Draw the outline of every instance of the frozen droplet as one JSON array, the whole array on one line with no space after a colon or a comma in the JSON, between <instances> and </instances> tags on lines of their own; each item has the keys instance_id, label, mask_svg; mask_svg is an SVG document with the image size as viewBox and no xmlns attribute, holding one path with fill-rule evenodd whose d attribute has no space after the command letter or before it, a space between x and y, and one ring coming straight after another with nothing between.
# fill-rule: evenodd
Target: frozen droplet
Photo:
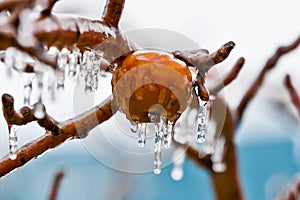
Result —
<instances>
[{"instance_id":1,"label":"frozen droplet","mask_svg":"<svg viewBox=\"0 0 300 200\"><path fill-rule=\"evenodd\" d=\"M183 168L179 166L177 166L173 168L171 172L171 176L173 180L178 181L179 181L183 178L184 172Z\"/></svg>"},{"instance_id":2,"label":"frozen droplet","mask_svg":"<svg viewBox=\"0 0 300 200\"><path fill-rule=\"evenodd\" d=\"M185 150L187 149L180 147L179 147L174 150L172 155L173 167L171 174L172 179L177 181L181 180L184 174L183 165L185 158Z\"/></svg>"},{"instance_id":3,"label":"frozen droplet","mask_svg":"<svg viewBox=\"0 0 300 200\"><path fill-rule=\"evenodd\" d=\"M216 162L215 164L214 162L212 168L214 172L219 173L225 172L227 168L225 163L221 162Z\"/></svg>"},{"instance_id":4,"label":"frozen droplet","mask_svg":"<svg viewBox=\"0 0 300 200\"><path fill-rule=\"evenodd\" d=\"M161 136L156 134L154 149L154 170L153 170L155 174L159 174L161 173L162 165L162 140Z\"/></svg>"},{"instance_id":5,"label":"frozen droplet","mask_svg":"<svg viewBox=\"0 0 300 200\"><path fill-rule=\"evenodd\" d=\"M17 137L17 133L19 129L19 127L15 125L13 125L9 127L9 156L11 160L15 160L17 156L16 151L17 153L17 144L18 140Z\"/></svg>"},{"instance_id":6,"label":"frozen droplet","mask_svg":"<svg viewBox=\"0 0 300 200\"><path fill-rule=\"evenodd\" d=\"M142 125L141 123L138 129L138 145L141 149L142 148L145 146L146 140L146 135L147 125L146 123L142 123Z\"/></svg>"},{"instance_id":7,"label":"frozen droplet","mask_svg":"<svg viewBox=\"0 0 300 200\"><path fill-rule=\"evenodd\" d=\"M36 119L41 119L45 117L46 111L44 104L40 101L38 102L34 105L33 111L34 117L38 118Z\"/></svg>"},{"instance_id":8,"label":"frozen droplet","mask_svg":"<svg viewBox=\"0 0 300 200\"><path fill-rule=\"evenodd\" d=\"M216 172L224 172L226 169L226 164L224 162L224 156L226 149L225 144L226 146L226 141L224 136L218 138L216 144L215 144L213 152L211 156L211 160L213 163L213 170Z\"/></svg>"},{"instance_id":9,"label":"frozen droplet","mask_svg":"<svg viewBox=\"0 0 300 200\"><path fill-rule=\"evenodd\" d=\"M48 49L47 54L52 58L57 58L58 54L59 54L59 50L56 48L58 47L52 46Z\"/></svg>"}]
</instances>

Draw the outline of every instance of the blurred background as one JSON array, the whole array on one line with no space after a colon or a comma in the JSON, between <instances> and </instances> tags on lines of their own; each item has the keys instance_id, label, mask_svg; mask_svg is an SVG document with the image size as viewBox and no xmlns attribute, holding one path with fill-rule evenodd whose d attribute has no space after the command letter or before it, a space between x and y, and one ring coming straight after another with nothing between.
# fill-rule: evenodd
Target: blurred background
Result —
<instances>
[{"instance_id":1,"label":"blurred background","mask_svg":"<svg viewBox=\"0 0 300 200\"><path fill-rule=\"evenodd\" d=\"M225 74L229 71L238 58L242 56L246 58L246 63L238 78L224 90L225 99L232 108L238 105L246 90L252 83L262 68L268 57L272 55L278 46L288 44L300 35L300 26L296 26L300 16L299 10L300 2L295 0L275 1L245 1L232 0L226 1L214 0L210 1L188 0L184 1L174 0L127 0L120 25L124 33L147 28L169 30L183 35L191 40L196 44L210 51L216 50L223 44L231 40L236 43L236 47L227 60L217 66L220 73ZM70 141L30 162L23 167L0 179L0 199L8 200L21 199L47 199L51 186L56 171L63 169L66 173L59 192L58 199L68 199L137 200L142 198L147 200L174 199L213 199L213 195L208 174L189 160L184 160L184 176L180 181L176 181L171 178L172 165L167 165L159 176L151 172L134 174L120 171L106 163L101 162L88 152L85 143L88 138L82 141L76 140ZM295 86L300 93L300 80L297 71L300 65L300 48L281 58L276 68L267 76L262 88L249 106L242 122L238 128L235 140L238 148L239 172L242 186L246 199L272 199L293 180L300 168L300 140L299 119L295 110L283 85L283 77L289 73ZM110 88L109 75L101 80L98 91L92 95L85 94L79 87L75 88L72 84L63 91L57 94L56 102L46 101L47 111L58 120L64 120L85 109L78 104L74 97L80 96L80 100L89 101L94 105L109 95ZM95 19L100 19L106 1L96 0L60 0L54 8L55 13L63 13L76 14ZM1 81L0 88L1 95L6 92L12 94L15 98L17 107L21 107L23 99L22 95L23 91L22 76L18 73L13 71L11 77L7 79L7 70L0 70L0 77ZM22 128L18 134L20 146L42 134L43 130L35 124L30 124ZM0 157L8 154L8 134L7 127L2 115L0 115ZM129 162L139 163L137 159L120 159L120 155L102 150L103 155L116 160L121 166ZM102 132L113 127L115 118L103 125ZM174 48L183 48L174 42ZM147 145L152 148L152 144Z\"/></svg>"}]
</instances>

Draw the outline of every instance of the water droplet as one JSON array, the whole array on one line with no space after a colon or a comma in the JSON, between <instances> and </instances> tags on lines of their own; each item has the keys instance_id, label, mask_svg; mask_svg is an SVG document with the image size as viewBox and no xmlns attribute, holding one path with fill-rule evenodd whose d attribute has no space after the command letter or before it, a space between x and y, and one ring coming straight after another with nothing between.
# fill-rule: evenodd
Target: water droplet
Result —
<instances>
[{"instance_id":1,"label":"water droplet","mask_svg":"<svg viewBox=\"0 0 300 200\"><path fill-rule=\"evenodd\" d=\"M141 123L143 124L140 124L138 131L138 145L141 149L142 148L145 146L146 140L146 136L147 124L145 123Z\"/></svg>"},{"instance_id":2,"label":"water droplet","mask_svg":"<svg viewBox=\"0 0 300 200\"><path fill-rule=\"evenodd\" d=\"M171 176L173 180L178 181L179 181L183 178L184 172L183 168L178 166L177 166L173 168L171 172Z\"/></svg>"},{"instance_id":3,"label":"water droplet","mask_svg":"<svg viewBox=\"0 0 300 200\"><path fill-rule=\"evenodd\" d=\"M45 117L46 111L45 107L41 101L38 101L34 106L33 111L34 115L37 119L41 119Z\"/></svg>"},{"instance_id":4,"label":"water droplet","mask_svg":"<svg viewBox=\"0 0 300 200\"><path fill-rule=\"evenodd\" d=\"M15 125L11 125L13 126L9 127L9 156L11 160L15 160L17 157L16 153L17 151L17 141L18 141L17 137L17 133L19 129L19 127Z\"/></svg>"},{"instance_id":5,"label":"water droplet","mask_svg":"<svg viewBox=\"0 0 300 200\"><path fill-rule=\"evenodd\" d=\"M182 179L184 174L183 165L185 158L185 148L179 147L177 147L173 152L172 156L173 168L171 174L172 179L176 181L178 181Z\"/></svg>"},{"instance_id":6,"label":"water droplet","mask_svg":"<svg viewBox=\"0 0 300 200\"><path fill-rule=\"evenodd\" d=\"M214 172L219 173L225 172L227 168L225 163L221 162L216 162L215 164L214 162L212 168Z\"/></svg>"},{"instance_id":7,"label":"water droplet","mask_svg":"<svg viewBox=\"0 0 300 200\"><path fill-rule=\"evenodd\" d=\"M213 152L211 156L211 160L213 163L213 170L216 172L224 172L226 169L226 165L223 160L226 148L225 149L226 141L223 135L222 137L218 138L216 144L215 144Z\"/></svg>"}]
</instances>

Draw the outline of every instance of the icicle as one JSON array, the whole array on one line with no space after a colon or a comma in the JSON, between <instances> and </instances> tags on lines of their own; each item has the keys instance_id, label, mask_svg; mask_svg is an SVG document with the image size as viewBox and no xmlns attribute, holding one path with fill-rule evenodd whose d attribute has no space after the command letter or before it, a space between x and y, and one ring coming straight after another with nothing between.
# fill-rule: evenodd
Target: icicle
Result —
<instances>
[{"instance_id":1,"label":"icicle","mask_svg":"<svg viewBox=\"0 0 300 200\"><path fill-rule=\"evenodd\" d=\"M173 168L171 174L172 179L176 181L180 181L182 179L184 174L183 165L185 158L185 149L180 147L179 147L175 149L172 156L173 166Z\"/></svg>"},{"instance_id":2,"label":"icicle","mask_svg":"<svg viewBox=\"0 0 300 200\"><path fill-rule=\"evenodd\" d=\"M9 156L11 160L15 160L17 157L17 153L16 155L17 149L17 140L18 142L17 136L17 132L19 129L19 127L15 125L13 125L9 127Z\"/></svg>"},{"instance_id":3,"label":"icicle","mask_svg":"<svg viewBox=\"0 0 300 200\"><path fill-rule=\"evenodd\" d=\"M34 73L25 73L21 74L23 75L24 93L24 105L30 105L30 101L32 89L32 82L35 75Z\"/></svg>"},{"instance_id":4,"label":"icicle","mask_svg":"<svg viewBox=\"0 0 300 200\"><path fill-rule=\"evenodd\" d=\"M149 120L151 123L155 123L158 122L158 118L159 116L157 112L153 111L154 112L150 111L152 112L148 112L148 116Z\"/></svg>"},{"instance_id":5,"label":"icicle","mask_svg":"<svg viewBox=\"0 0 300 200\"><path fill-rule=\"evenodd\" d=\"M197 142L200 143L204 143L206 139L205 140L205 136L207 129L206 131L207 109L207 102L204 102L204 103L200 100L202 105L200 105L200 107L198 116L198 120L197 137Z\"/></svg>"},{"instance_id":6,"label":"icicle","mask_svg":"<svg viewBox=\"0 0 300 200\"><path fill-rule=\"evenodd\" d=\"M226 165L223 161L224 154L225 148L225 142L226 142L224 137L223 136L219 138L218 139L215 145L215 147L213 153L211 157L211 161L213 162L213 166L212 167L214 171L220 173L225 171L226 169Z\"/></svg>"},{"instance_id":7,"label":"icicle","mask_svg":"<svg viewBox=\"0 0 300 200\"><path fill-rule=\"evenodd\" d=\"M91 93L93 90L93 74L92 76L94 66L93 62L94 56L94 52L90 52L87 54L86 67L85 84L85 92L87 93Z\"/></svg>"},{"instance_id":8,"label":"icicle","mask_svg":"<svg viewBox=\"0 0 300 200\"><path fill-rule=\"evenodd\" d=\"M74 48L72 53L69 56L69 64L68 73L68 77L74 80L77 77L79 70L80 67L79 64L81 58L81 54L79 49L78 48Z\"/></svg>"},{"instance_id":9,"label":"icicle","mask_svg":"<svg viewBox=\"0 0 300 200\"><path fill-rule=\"evenodd\" d=\"M168 120L167 124L168 122L167 128L166 135L164 135L164 147L165 149L169 149L171 146L172 141L173 129L174 128L173 125L173 121Z\"/></svg>"},{"instance_id":10,"label":"icicle","mask_svg":"<svg viewBox=\"0 0 300 200\"><path fill-rule=\"evenodd\" d=\"M43 83L43 73L37 73L36 75L38 87L38 102L35 104L33 109L34 115L37 119L41 119L45 116L46 112L45 107L42 102Z\"/></svg>"},{"instance_id":11,"label":"icicle","mask_svg":"<svg viewBox=\"0 0 300 200\"><path fill-rule=\"evenodd\" d=\"M156 133L155 141L154 152L154 170L153 170L155 174L159 174L161 173L162 165L162 137L158 134L160 133Z\"/></svg>"},{"instance_id":12,"label":"icicle","mask_svg":"<svg viewBox=\"0 0 300 200\"><path fill-rule=\"evenodd\" d=\"M17 50L13 47L10 47L6 49L5 54L4 64L9 68L13 68L14 66L14 58Z\"/></svg>"},{"instance_id":13,"label":"icicle","mask_svg":"<svg viewBox=\"0 0 300 200\"><path fill-rule=\"evenodd\" d=\"M136 133L138 129L138 123L135 122L131 124L131 128L130 128L132 133Z\"/></svg>"},{"instance_id":14,"label":"icicle","mask_svg":"<svg viewBox=\"0 0 300 200\"><path fill-rule=\"evenodd\" d=\"M63 48L59 54L58 57L58 62L57 79L57 89L64 89L65 79L65 71L68 66L68 64L70 52L67 48Z\"/></svg>"},{"instance_id":15,"label":"icicle","mask_svg":"<svg viewBox=\"0 0 300 200\"><path fill-rule=\"evenodd\" d=\"M88 93L97 91L99 79L100 71L100 65L103 59L103 53L96 52L92 51L88 51L84 53L81 65L81 74L85 76L85 92Z\"/></svg>"},{"instance_id":16,"label":"icicle","mask_svg":"<svg viewBox=\"0 0 300 200\"><path fill-rule=\"evenodd\" d=\"M38 119L41 119L45 117L46 111L44 104L39 100L34 106L33 110L34 114L33 112L34 116Z\"/></svg>"},{"instance_id":17,"label":"icicle","mask_svg":"<svg viewBox=\"0 0 300 200\"><path fill-rule=\"evenodd\" d=\"M138 145L141 149L142 148L145 146L146 140L146 135L147 125L146 123L142 123L139 125L138 132Z\"/></svg>"},{"instance_id":18,"label":"icicle","mask_svg":"<svg viewBox=\"0 0 300 200\"><path fill-rule=\"evenodd\" d=\"M87 67L88 59L90 52L91 51L85 51L82 56L81 60L80 61L80 72L81 76L86 76L87 74Z\"/></svg>"},{"instance_id":19,"label":"icicle","mask_svg":"<svg viewBox=\"0 0 300 200\"><path fill-rule=\"evenodd\" d=\"M159 174L161 173L162 163L162 151L163 139L166 132L166 116L161 116L160 119L159 123L155 123L156 136L155 139L154 156L154 172L155 174ZM158 115L156 112L156 116L155 119L159 118L158 117ZM154 120L154 115L153 118Z\"/></svg>"}]
</instances>

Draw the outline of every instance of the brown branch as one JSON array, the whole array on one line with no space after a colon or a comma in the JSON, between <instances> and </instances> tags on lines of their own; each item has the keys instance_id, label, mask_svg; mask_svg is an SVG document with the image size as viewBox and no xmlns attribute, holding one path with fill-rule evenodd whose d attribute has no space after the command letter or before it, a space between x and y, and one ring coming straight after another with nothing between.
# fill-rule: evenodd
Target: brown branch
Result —
<instances>
[{"instance_id":1,"label":"brown branch","mask_svg":"<svg viewBox=\"0 0 300 200\"><path fill-rule=\"evenodd\" d=\"M200 167L209 171L212 172L212 161L210 160L210 156L207 155L207 156L200 158L199 157L199 151L196 149L190 146L186 149L186 154L187 158L194 162Z\"/></svg>"},{"instance_id":2,"label":"brown branch","mask_svg":"<svg viewBox=\"0 0 300 200\"><path fill-rule=\"evenodd\" d=\"M118 27L121 17L125 2L125 0L107 0L107 1L103 14L103 20L108 23L114 27Z\"/></svg>"},{"instance_id":3,"label":"brown branch","mask_svg":"<svg viewBox=\"0 0 300 200\"><path fill-rule=\"evenodd\" d=\"M231 51L235 46L234 42L231 41L223 45L215 52L211 54L208 54L208 51L204 49L195 50L175 51L173 53L174 56L179 59L182 60L187 63L187 65L197 68L199 73L203 75L204 76L206 72L207 72L215 65L223 61L227 58Z\"/></svg>"},{"instance_id":4,"label":"brown branch","mask_svg":"<svg viewBox=\"0 0 300 200\"><path fill-rule=\"evenodd\" d=\"M51 10L56 1L54 0L49 0L50 5L45 11L46 13L36 20L32 26L34 26L34 31L33 35L36 39L37 43L30 47L24 46L17 40L19 30L17 21L19 17L20 12L29 6L21 2L12 3L9 5L4 5L0 2L0 7L9 7L14 6L18 8L14 15L8 17L16 20L8 20L8 22L0 26L0 50L4 50L10 47L15 47L21 51L25 52L42 62L56 69L56 62L47 56L44 46L50 47L54 46L60 49L65 47L71 50L76 47L83 51L87 49L93 49L103 44L111 47L105 51L106 55L115 54L119 52L129 52L129 46L125 38L119 32L116 28L112 27L105 21L105 22L98 20L91 20L86 18L75 16L70 16L66 17L61 15L52 15L48 14Z\"/></svg>"},{"instance_id":5,"label":"brown branch","mask_svg":"<svg viewBox=\"0 0 300 200\"><path fill-rule=\"evenodd\" d=\"M52 132L53 135L61 133L62 129L60 128L59 127L59 123L57 122L47 114L41 119L37 119L34 115L34 110L26 106L22 108L21 108L19 112L16 112L14 108L14 100L12 96L8 94L3 94L2 99L2 107L4 116L8 126L15 125L25 125L28 123L35 121L42 127Z\"/></svg>"},{"instance_id":6,"label":"brown branch","mask_svg":"<svg viewBox=\"0 0 300 200\"><path fill-rule=\"evenodd\" d=\"M188 147L186 151L186 156L191 160L204 169L208 170L211 180L212 185L214 190L215 198L219 200L242 200L243 196L241 187L239 179L238 168L238 164L236 152L236 147L234 143L234 137L237 125L234 119L233 114L228 105L219 97L215 98L217 99L212 100L212 107L214 107L213 112L219 112L212 115L213 118L211 120L218 124L220 115L219 110L226 108L226 112L224 124L221 130L221 134L218 139L221 137L225 137L225 149L223 157L223 162L227 167L224 172L215 172L213 169L213 163L211 160L211 154L209 154L204 157L199 157L200 153L198 150L192 147Z\"/></svg>"},{"instance_id":7,"label":"brown branch","mask_svg":"<svg viewBox=\"0 0 300 200\"><path fill-rule=\"evenodd\" d=\"M199 155L199 151L193 147L187 144L183 144L173 139L173 142L176 146L184 148L186 151L185 153L187 157L188 158L192 161L196 163L198 166L207 170L210 171L212 170L212 161L210 160L210 156L208 155L200 158Z\"/></svg>"},{"instance_id":8,"label":"brown branch","mask_svg":"<svg viewBox=\"0 0 300 200\"><path fill-rule=\"evenodd\" d=\"M239 58L235 65L234 65L232 69L227 75L221 83L220 83L210 90L210 94L213 95L217 95L225 86L229 85L232 81L236 79L245 62L245 60L242 56L241 58Z\"/></svg>"},{"instance_id":9,"label":"brown branch","mask_svg":"<svg viewBox=\"0 0 300 200\"><path fill-rule=\"evenodd\" d=\"M257 93L261 86L264 80L265 76L270 70L274 68L280 58L284 55L295 49L299 46L300 42L300 35L298 38L289 45L280 47L278 48L273 56L269 58L259 75L252 85L247 91L241 101L237 108L237 120L240 121L248 105Z\"/></svg>"},{"instance_id":10,"label":"brown branch","mask_svg":"<svg viewBox=\"0 0 300 200\"><path fill-rule=\"evenodd\" d=\"M296 109L297 109L299 117L300 117L300 98L297 92L292 83L289 75L286 75L285 80L285 86L287 89L291 98L293 104Z\"/></svg>"},{"instance_id":11,"label":"brown branch","mask_svg":"<svg viewBox=\"0 0 300 200\"><path fill-rule=\"evenodd\" d=\"M54 6L59 0L48 0L48 7L44 9L41 13L42 15L47 16L51 15L52 10Z\"/></svg>"},{"instance_id":12,"label":"brown branch","mask_svg":"<svg viewBox=\"0 0 300 200\"><path fill-rule=\"evenodd\" d=\"M58 171L60 172L57 172L54 180L53 183L50 194L48 199L51 200L56 200L57 198L58 193L61 183L62 179L64 178L65 174L63 171Z\"/></svg>"},{"instance_id":13,"label":"brown branch","mask_svg":"<svg viewBox=\"0 0 300 200\"><path fill-rule=\"evenodd\" d=\"M17 160L11 160L8 155L7 155L0 160L0 177L2 177L13 170L24 165L26 163L42 154L48 150L56 147L68 140L76 138L82 138L87 136L88 132L103 122L109 119L117 109L112 109L112 100L109 98L102 103L86 112L74 118L58 123L61 127L61 131L56 135L51 134L47 130L46 134L35 140L30 142L22 147L17 151Z\"/></svg>"}]
</instances>

